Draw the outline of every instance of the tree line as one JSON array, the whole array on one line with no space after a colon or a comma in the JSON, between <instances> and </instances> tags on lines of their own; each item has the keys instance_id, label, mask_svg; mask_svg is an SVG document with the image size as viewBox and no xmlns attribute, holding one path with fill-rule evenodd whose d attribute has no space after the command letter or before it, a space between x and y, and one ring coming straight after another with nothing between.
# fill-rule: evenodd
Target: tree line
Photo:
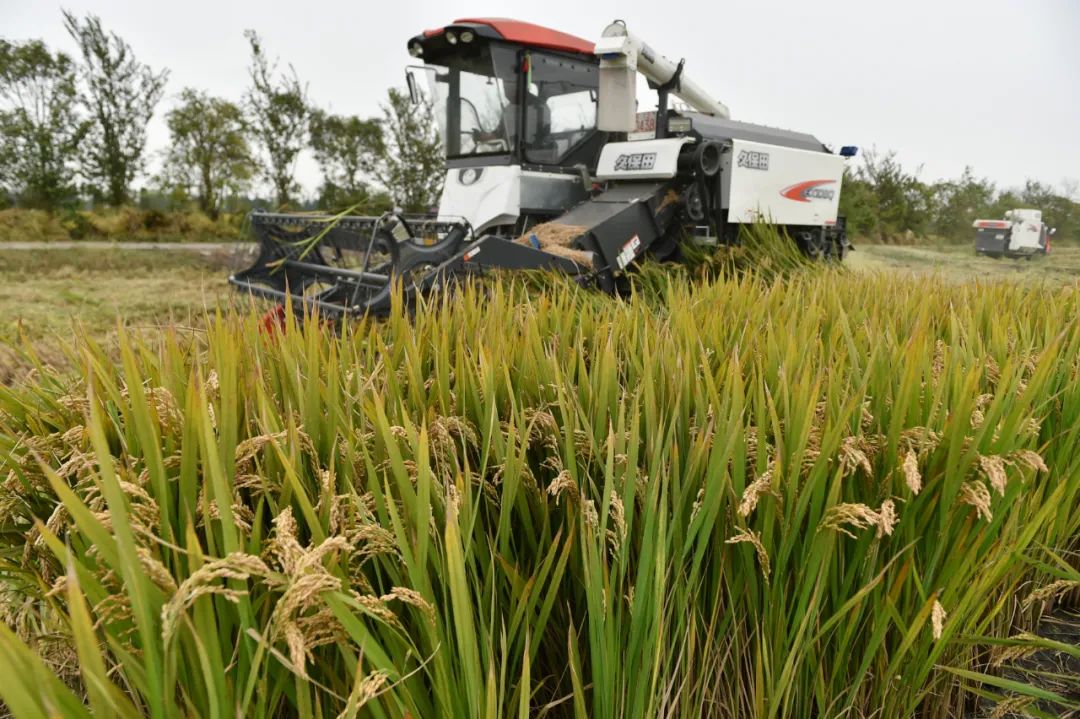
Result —
<instances>
[{"instance_id":1,"label":"tree line","mask_svg":"<svg viewBox=\"0 0 1080 719\"><path fill-rule=\"evenodd\" d=\"M377 118L332 114L314 105L293 66L283 69L269 57L259 35L251 29L243 34L250 48L249 85L238 99L216 97L196 88L182 88L173 107L164 113L171 140L159 157L160 171L148 175L147 127L164 96L169 70L156 70L137 59L130 45L93 15L82 17L63 11L64 26L79 51L76 57L49 48L41 40L13 41L0 38L0 204L55 212L82 206L117 207L134 202L134 182L141 177L173 206L194 205L215 219L229 200L257 191L260 182L272 189L272 202L280 207L296 206L300 192L295 176L297 157L310 148L323 174L317 202L327 208L357 207L368 212L397 206L409 211L427 211L436 203L442 176L441 148L431 113L422 105L413 105L406 93L391 88Z\"/></svg>"},{"instance_id":2,"label":"tree line","mask_svg":"<svg viewBox=\"0 0 1080 719\"><path fill-rule=\"evenodd\" d=\"M1021 189L998 188L990 179L978 177L970 166L966 168L959 178L928 183L919 179L920 168L911 171L904 168L893 152L882 152L873 149L864 152L845 172L840 199L840 213L846 217L849 235L888 242L914 238L934 237L949 241L971 241L974 219L1001 219L1007 210L1021 208L1040 209L1046 224L1057 229L1057 238L1080 239L1080 193L1077 181L1063 181L1059 189L1030 178Z\"/></svg>"},{"instance_id":3,"label":"tree line","mask_svg":"<svg viewBox=\"0 0 1080 719\"><path fill-rule=\"evenodd\" d=\"M148 177L147 127L164 96L169 70L155 70L136 58L130 45L92 14L81 18L65 11L62 22L79 51L76 57L48 48L41 40L0 41L0 204L57 211L86 205L117 207L132 203L135 179L145 178L157 197L173 208L194 204L215 219L230 199L246 197L261 187L271 187L273 204L283 207L297 206L300 189L294 175L298 156L307 149L313 154L323 175L316 202L324 208L372 212L397 206L409 211L426 212L436 203L443 173L439 139L428 107L412 104L404 92L391 88L377 118L333 114L314 105L295 69L269 57L258 34L250 29L243 34L250 48L249 83L240 99L220 98L195 88L183 88L165 117L170 136L168 148L159 154L160 170ZM1021 206L1041 209L1047 223L1058 228L1059 237L1080 238L1080 212L1076 182L1057 189L1032 179L1019 189L1000 189L968 168L957 179L926 183L901 165L893 152L866 151L845 173L840 206L852 235L888 241L910 236L966 240L976 217L1000 218L1006 210Z\"/></svg>"}]
</instances>

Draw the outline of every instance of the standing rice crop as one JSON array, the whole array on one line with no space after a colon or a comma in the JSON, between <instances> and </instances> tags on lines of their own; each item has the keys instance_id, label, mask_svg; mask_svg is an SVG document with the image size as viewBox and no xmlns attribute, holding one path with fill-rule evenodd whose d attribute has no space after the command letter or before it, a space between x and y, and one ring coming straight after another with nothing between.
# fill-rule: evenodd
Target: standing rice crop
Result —
<instances>
[{"instance_id":1,"label":"standing rice crop","mask_svg":"<svg viewBox=\"0 0 1080 719\"><path fill-rule=\"evenodd\" d=\"M417 312L329 331L314 321L267 336L252 319L213 316L203 338L170 336L158 347L121 334L118 364L91 341L80 342L82 372L75 380L43 370L32 383L0 391L0 517L4 626L0 631L0 697L15 716L471 717L517 716L956 717L977 693L1067 707L1068 697L998 677L992 647L1033 626L1039 606L1061 594L1080 525L1080 303L1075 289L961 285L820 272L772 282L751 274L697 284L675 277L663 290L663 307L640 294L625 301L601 299L563 283L536 290L508 280L431 300Z\"/></svg>"}]
</instances>

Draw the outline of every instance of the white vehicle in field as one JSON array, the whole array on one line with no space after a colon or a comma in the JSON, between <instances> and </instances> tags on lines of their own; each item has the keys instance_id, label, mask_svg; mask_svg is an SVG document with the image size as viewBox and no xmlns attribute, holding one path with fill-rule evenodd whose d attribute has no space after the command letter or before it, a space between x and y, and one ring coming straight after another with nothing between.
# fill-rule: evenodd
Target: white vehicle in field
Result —
<instances>
[{"instance_id":1,"label":"white vehicle in field","mask_svg":"<svg viewBox=\"0 0 1080 719\"><path fill-rule=\"evenodd\" d=\"M974 221L973 226L976 230L976 254L994 257L1025 257L1030 260L1034 255L1047 255L1050 250L1050 237L1057 231L1043 223L1041 211L1032 209L1015 209L1005 212L1005 220L990 220L978 219Z\"/></svg>"},{"instance_id":2,"label":"white vehicle in field","mask_svg":"<svg viewBox=\"0 0 1080 719\"><path fill-rule=\"evenodd\" d=\"M393 278L402 276L412 294L444 286L450 278L489 269L552 269L574 275L580 283L614 293L643 256L677 262L683 244L710 245L739 243L741 226L760 221L781 225L807 256L840 260L849 248L839 204L845 159L857 153L854 146L835 152L810 134L730 119L730 110L684 72L684 62L670 60L616 20L594 42L532 24L499 18L470 18L424 31L407 41L409 54L424 64L407 70L412 99L430 103L439 125L446 158L444 187L436 213L428 217L409 217L397 212L378 218L252 213L251 224L262 250L254 266L230 279L243 290L282 302L291 297L294 307L316 306L333 315L388 312ZM640 108L636 92L640 75L656 93L656 109Z\"/></svg>"}]
</instances>

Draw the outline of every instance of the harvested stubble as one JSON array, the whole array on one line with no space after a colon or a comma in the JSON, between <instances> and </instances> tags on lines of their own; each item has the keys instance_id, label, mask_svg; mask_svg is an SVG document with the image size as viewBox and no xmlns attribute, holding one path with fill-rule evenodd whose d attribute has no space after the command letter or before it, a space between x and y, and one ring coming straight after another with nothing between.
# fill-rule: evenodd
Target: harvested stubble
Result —
<instances>
[{"instance_id":1,"label":"harvested stubble","mask_svg":"<svg viewBox=\"0 0 1080 719\"><path fill-rule=\"evenodd\" d=\"M420 717L533 716L657 717L957 716L973 691L1041 692L993 679L989 645L1026 631L1044 596L1021 605L1075 546L1080 520L1080 311L1077 290L947 284L821 272L770 283L751 275L694 286L678 275L653 294L616 302L559 282L534 293L511 281L442 297L415 313L349 327L338 337L314 322L266 337L253 320L211 318L205 337L172 336L159 349L122 337L120 367L87 342L81 380L41 373L32 385L0 390L5 625L0 631L0 696L15 715Z\"/></svg>"}]
</instances>

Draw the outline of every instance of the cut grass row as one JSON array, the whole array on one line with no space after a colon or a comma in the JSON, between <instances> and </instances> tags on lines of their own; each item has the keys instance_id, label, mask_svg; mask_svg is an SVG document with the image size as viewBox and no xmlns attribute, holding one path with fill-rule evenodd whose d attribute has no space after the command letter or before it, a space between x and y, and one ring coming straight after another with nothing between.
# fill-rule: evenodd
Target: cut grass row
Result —
<instances>
[{"instance_id":1,"label":"cut grass row","mask_svg":"<svg viewBox=\"0 0 1080 719\"><path fill-rule=\"evenodd\" d=\"M53 212L18 208L0 209L0 246L6 242L56 242L85 240L118 241L220 242L242 238L245 234L245 213L222 214L215 220L196 210L170 211L147 210L131 207L121 207L112 209Z\"/></svg>"}]
</instances>

